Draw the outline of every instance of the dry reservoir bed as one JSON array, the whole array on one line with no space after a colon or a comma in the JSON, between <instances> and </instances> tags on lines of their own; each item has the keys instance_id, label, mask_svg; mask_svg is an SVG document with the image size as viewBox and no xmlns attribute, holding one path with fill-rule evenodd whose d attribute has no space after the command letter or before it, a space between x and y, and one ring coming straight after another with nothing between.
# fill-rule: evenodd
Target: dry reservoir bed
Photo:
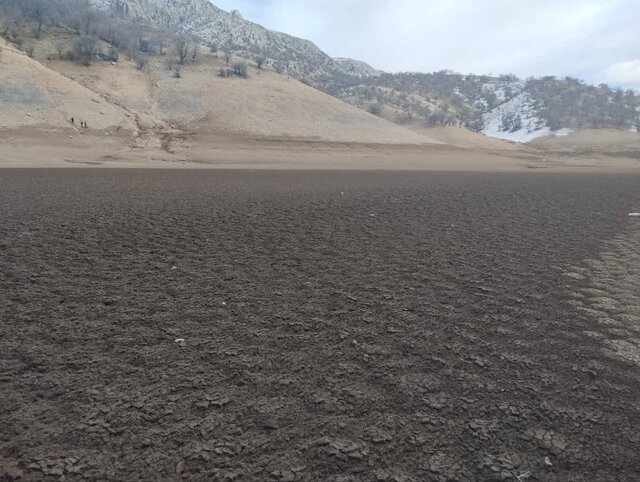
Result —
<instances>
[{"instance_id":1,"label":"dry reservoir bed","mask_svg":"<svg viewBox=\"0 0 640 482\"><path fill-rule=\"evenodd\" d=\"M0 479L34 480L248 480L387 481L478 480L637 481L640 473L640 362L637 358L640 334L640 221L627 215L640 209L640 176L569 174L484 174L331 172L2 170L0 178Z\"/></svg>"}]
</instances>

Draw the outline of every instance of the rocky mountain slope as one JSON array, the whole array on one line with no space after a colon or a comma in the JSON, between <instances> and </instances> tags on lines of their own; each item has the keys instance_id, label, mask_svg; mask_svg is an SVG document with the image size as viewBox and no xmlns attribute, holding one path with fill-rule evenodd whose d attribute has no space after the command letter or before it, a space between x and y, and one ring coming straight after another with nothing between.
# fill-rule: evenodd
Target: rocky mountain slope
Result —
<instances>
[{"instance_id":1,"label":"rocky mountain slope","mask_svg":"<svg viewBox=\"0 0 640 482\"><path fill-rule=\"evenodd\" d=\"M405 73L386 74L356 60L330 57L309 41L272 31L246 20L236 11L229 13L217 8L207 0L93 0L100 7L120 16L190 32L222 49L247 56L264 55L272 67L295 76L309 84L361 108L399 123L418 119L428 127L458 125L506 140L523 142L555 132L565 133L567 129L610 127L629 130L638 124L640 98L633 92L624 92L604 86L588 86L576 79L558 79L551 77L523 80L510 75L495 77L458 74L446 71L430 74Z\"/></svg>"},{"instance_id":2,"label":"rocky mountain slope","mask_svg":"<svg viewBox=\"0 0 640 482\"><path fill-rule=\"evenodd\" d=\"M333 59L311 42L284 33L272 31L252 22L245 20L238 11L227 12L217 7L207 0L92 0L96 7L113 13L123 18L147 22L173 30L178 30L192 34L224 51L229 51L248 57L259 55L265 55L275 69L310 81L326 75L358 75L362 76L374 75L377 71L363 62L347 59Z\"/></svg>"},{"instance_id":3,"label":"rocky mountain slope","mask_svg":"<svg viewBox=\"0 0 640 482\"><path fill-rule=\"evenodd\" d=\"M378 144L439 144L439 142L372 115L285 75L251 65L245 78L237 76L221 77L218 72L225 67L225 59L208 52L202 52L195 61L186 63L177 76L175 70L167 69L165 56L148 56L143 69L123 54L118 61L93 60L89 66L50 54L52 46L73 44L78 38L65 27L52 27L39 39L30 39L29 55L0 38L0 129L67 130L74 131L85 121L92 132L100 131L104 135L116 134L130 137L133 147L159 149L171 140L201 134L259 139Z\"/></svg>"},{"instance_id":4,"label":"rocky mountain slope","mask_svg":"<svg viewBox=\"0 0 640 482\"><path fill-rule=\"evenodd\" d=\"M83 37L99 39L102 43L91 55L102 60L117 60L118 54L124 54L144 68L155 55L165 56L169 69L176 60L176 38L191 37L191 46L200 45L200 53L193 51L193 56L201 55L205 44L214 56L248 64L258 60L268 70L286 74L370 113L396 123L419 129L453 126L461 127L505 140L523 142L552 134L566 134L572 130L610 128L636 132L640 119L640 96L604 85L590 86L577 79L548 77L521 80L512 75L493 76L460 74L448 71L432 73L383 73L358 60L331 57L309 41L271 30L244 19L237 11L227 12L204 0L0 0L0 6L8 9L1 35L26 49L23 38L25 29L38 32L38 38L42 29L61 24ZM256 107L265 100L257 98ZM178 69L188 59L182 58Z\"/></svg>"}]
</instances>

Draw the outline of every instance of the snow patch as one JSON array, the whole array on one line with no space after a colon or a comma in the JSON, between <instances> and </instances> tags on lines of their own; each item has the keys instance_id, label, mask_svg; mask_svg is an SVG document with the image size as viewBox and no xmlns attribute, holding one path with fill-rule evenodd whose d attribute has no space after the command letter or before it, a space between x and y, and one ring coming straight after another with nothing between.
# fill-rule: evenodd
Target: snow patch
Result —
<instances>
[{"instance_id":1,"label":"snow patch","mask_svg":"<svg viewBox=\"0 0 640 482\"><path fill-rule=\"evenodd\" d=\"M564 129L560 129L552 133L557 137L565 137L570 135L570 134L575 132L574 130L567 128L562 128Z\"/></svg>"},{"instance_id":2,"label":"snow patch","mask_svg":"<svg viewBox=\"0 0 640 482\"><path fill-rule=\"evenodd\" d=\"M634 133L637 133L638 131L638 127L636 125L632 125L634 126L632 126L631 125L630 132Z\"/></svg>"},{"instance_id":3,"label":"snow patch","mask_svg":"<svg viewBox=\"0 0 640 482\"><path fill-rule=\"evenodd\" d=\"M539 137L550 135L552 132L543 120L538 117L537 103L526 93L522 93L502 104L483 116L485 128L482 132L488 136L519 143L525 143L533 140Z\"/></svg>"},{"instance_id":4,"label":"snow patch","mask_svg":"<svg viewBox=\"0 0 640 482\"><path fill-rule=\"evenodd\" d=\"M502 103L522 93L525 86L524 82L520 80L516 81L507 81L495 80L495 81L483 84L482 88L484 91L493 93Z\"/></svg>"}]
</instances>

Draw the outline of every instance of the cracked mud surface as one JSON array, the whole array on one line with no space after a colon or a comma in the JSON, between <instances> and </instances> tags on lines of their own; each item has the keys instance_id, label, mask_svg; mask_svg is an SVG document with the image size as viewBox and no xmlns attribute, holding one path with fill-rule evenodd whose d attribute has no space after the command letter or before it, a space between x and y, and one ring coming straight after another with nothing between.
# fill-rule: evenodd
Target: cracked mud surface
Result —
<instances>
[{"instance_id":1,"label":"cracked mud surface","mask_svg":"<svg viewBox=\"0 0 640 482\"><path fill-rule=\"evenodd\" d=\"M0 480L196 480L443 481L447 480L636 481L640 472L640 368L637 363L640 223L626 215L640 205L640 177L612 175L526 175L418 173L3 170L0 175Z\"/></svg>"},{"instance_id":2,"label":"cracked mud surface","mask_svg":"<svg viewBox=\"0 0 640 482\"><path fill-rule=\"evenodd\" d=\"M587 259L564 274L574 279L587 281L572 294L573 304L580 310L593 318L598 324L586 333L605 343L607 352L613 355L640 365L640 218L629 219L629 227L604 245L602 252L594 259Z\"/></svg>"}]
</instances>

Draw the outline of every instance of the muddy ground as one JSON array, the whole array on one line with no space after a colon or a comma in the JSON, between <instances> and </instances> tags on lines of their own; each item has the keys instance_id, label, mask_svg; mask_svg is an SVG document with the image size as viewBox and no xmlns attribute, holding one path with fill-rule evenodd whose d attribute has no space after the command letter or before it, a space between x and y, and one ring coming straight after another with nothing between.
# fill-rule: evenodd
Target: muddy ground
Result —
<instances>
[{"instance_id":1,"label":"muddy ground","mask_svg":"<svg viewBox=\"0 0 640 482\"><path fill-rule=\"evenodd\" d=\"M610 338L616 336L576 303L575 294L593 282L587 273L576 274L575 268L640 224L627 213L640 210L640 177L596 174L470 174L330 172L3 170L0 181L0 479L47 480L207 480L424 481L465 480L554 481L636 481L640 479L640 366L612 352ZM640 267L626 266L632 285L639 279ZM639 336L640 325L618 334ZM599 285L614 286L612 278L602 278Z\"/></svg>"}]
</instances>

